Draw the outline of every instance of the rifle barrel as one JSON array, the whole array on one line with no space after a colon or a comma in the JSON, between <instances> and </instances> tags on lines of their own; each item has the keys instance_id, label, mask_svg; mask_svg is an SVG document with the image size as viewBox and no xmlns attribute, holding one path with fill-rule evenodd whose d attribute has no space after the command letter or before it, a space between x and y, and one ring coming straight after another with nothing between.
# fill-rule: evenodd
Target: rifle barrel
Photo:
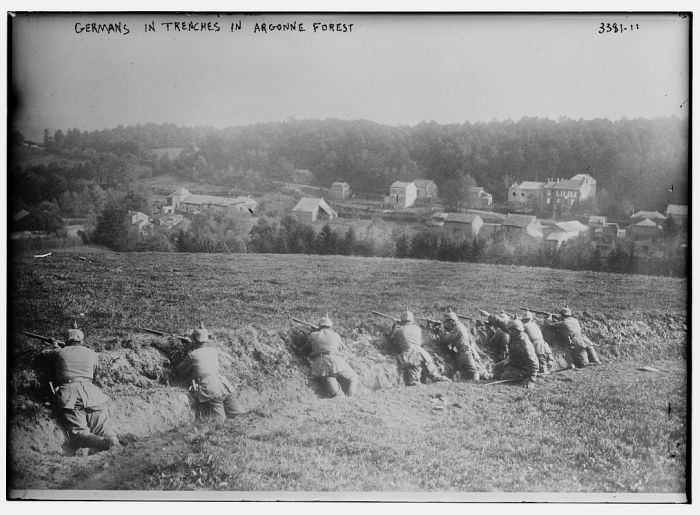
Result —
<instances>
[{"instance_id":1,"label":"rifle barrel","mask_svg":"<svg viewBox=\"0 0 700 515\"><path fill-rule=\"evenodd\" d=\"M398 321L400 320L395 317L387 314L372 310L370 310L370 312L376 315L386 318L388 318L394 321Z\"/></svg>"},{"instance_id":2,"label":"rifle barrel","mask_svg":"<svg viewBox=\"0 0 700 515\"><path fill-rule=\"evenodd\" d=\"M305 321L290 316L290 319L298 323L312 328L316 330L318 330L319 327L315 325Z\"/></svg>"},{"instance_id":3,"label":"rifle barrel","mask_svg":"<svg viewBox=\"0 0 700 515\"><path fill-rule=\"evenodd\" d=\"M41 341L45 343L51 343L54 341L52 338L40 335L26 331L23 330L20 332L31 338ZM64 342L56 340L55 340L58 345L60 345L64 344Z\"/></svg>"}]
</instances>

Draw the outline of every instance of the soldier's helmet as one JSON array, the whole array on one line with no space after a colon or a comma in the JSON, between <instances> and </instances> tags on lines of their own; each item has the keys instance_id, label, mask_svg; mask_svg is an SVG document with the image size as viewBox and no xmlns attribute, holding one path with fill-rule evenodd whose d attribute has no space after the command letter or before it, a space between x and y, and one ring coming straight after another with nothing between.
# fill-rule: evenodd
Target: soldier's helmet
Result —
<instances>
[{"instance_id":1,"label":"soldier's helmet","mask_svg":"<svg viewBox=\"0 0 700 515\"><path fill-rule=\"evenodd\" d=\"M529 311L526 311L525 315L522 318L523 321L528 321L534 319L534 315Z\"/></svg>"},{"instance_id":2,"label":"soldier's helmet","mask_svg":"<svg viewBox=\"0 0 700 515\"><path fill-rule=\"evenodd\" d=\"M194 329L191 335L191 340L196 343L204 343L209 341L208 331L204 328L198 328Z\"/></svg>"},{"instance_id":3,"label":"soldier's helmet","mask_svg":"<svg viewBox=\"0 0 700 515\"><path fill-rule=\"evenodd\" d=\"M572 313L570 309L568 308L563 308L562 310L561 308L560 314L565 317L570 316L572 316Z\"/></svg>"},{"instance_id":4,"label":"soldier's helmet","mask_svg":"<svg viewBox=\"0 0 700 515\"><path fill-rule=\"evenodd\" d=\"M444 320L446 321L450 321L456 323L460 320L459 319L456 313L452 311L450 311L445 315Z\"/></svg>"},{"instance_id":5,"label":"soldier's helmet","mask_svg":"<svg viewBox=\"0 0 700 515\"><path fill-rule=\"evenodd\" d=\"M66 333L66 344L73 343L84 343L84 335L82 331L76 328L69 328Z\"/></svg>"},{"instance_id":6,"label":"soldier's helmet","mask_svg":"<svg viewBox=\"0 0 700 515\"><path fill-rule=\"evenodd\" d=\"M319 327L326 327L331 328L333 327L333 323L331 319L329 317L325 316L320 319L319 323Z\"/></svg>"},{"instance_id":7,"label":"soldier's helmet","mask_svg":"<svg viewBox=\"0 0 700 515\"><path fill-rule=\"evenodd\" d=\"M507 326L508 330L512 330L510 329L516 330L520 332L524 332L524 327L521 321L519 320L511 320L508 324Z\"/></svg>"},{"instance_id":8,"label":"soldier's helmet","mask_svg":"<svg viewBox=\"0 0 700 515\"><path fill-rule=\"evenodd\" d=\"M412 322L414 319L413 313L409 311L404 311L406 312L401 313L400 318L401 322Z\"/></svg>"}]
</instances>

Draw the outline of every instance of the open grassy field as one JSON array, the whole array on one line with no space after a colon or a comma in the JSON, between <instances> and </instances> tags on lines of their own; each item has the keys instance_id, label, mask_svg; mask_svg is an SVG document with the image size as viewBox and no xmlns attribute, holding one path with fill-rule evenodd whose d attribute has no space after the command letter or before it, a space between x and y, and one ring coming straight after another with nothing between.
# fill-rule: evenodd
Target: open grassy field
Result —
<instances>
[{"instance_id":1,"label":"open grassy field","mask_svg":"<svg viewBox=\"0 0 700 515\"><path fill-rule=\"evenodd\" d=\"M15 357L11 377L11 488L267 491L582 492L683 492L685 488L687 426L686 399L687 281L674 279L514 267L387 259L311 256L78 253L62 252L43 259L19 255L10 260L10 350ZM402 388L393 356L382 337L387 321L370 317L370 309L396 314L407 307L422 316L438 316L447 306L476 317L478 307L491 311L529 306L549 310L568 302L598 346L605 366L561 373L541 380L531 392L516 385L440 384ZM76 317L103 357L105 391L114 399L118 429L126 445L122 450L78 458L60 456L60 434L51 428L44 384L46 377L36 343L19 336L19 328L60 338L62 326ZM193 425L183 385L168 381L169 368L183 352L171 339L141 335L139 326L182 333L202 320L210 328L221 350L223 371L245 394L251 412L221 427ZM320 399L308 377L308 362L291 350L296 331L288 315L314 321L327 312L333 317L339 333L348 342L347 361L358 371L364 386L355 398ZM452 373L450 359L430 340L426 345L447 372ZM655 366L660 372L638 371L643 364ZM560 365L564 358L556 342L552 342Z\"/></svg>"}]
</instances>

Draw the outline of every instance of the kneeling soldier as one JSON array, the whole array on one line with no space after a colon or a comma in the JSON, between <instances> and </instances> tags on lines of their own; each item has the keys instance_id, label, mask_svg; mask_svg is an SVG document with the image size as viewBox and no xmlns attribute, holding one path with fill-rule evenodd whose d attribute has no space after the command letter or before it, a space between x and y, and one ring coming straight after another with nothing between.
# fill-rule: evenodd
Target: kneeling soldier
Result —
<instances>
[{"instance_id":1,"label":"kneeling soldier","mask_svg":"<svg viewBox=\"0 0 700 515\"><path fill-rule=\"evenodd\" d=\"M92 382L98 369L99 355L84 345L84 333L76 328L68 329L65 346L55 353L55 373L59 386L55 392L56 398L69 440L69 445L75 449L88 448L99 450L106 450L121 445L111 425L107 405L109 398Z\"/></svg>"},{"instance_id":2,"label":"kneeling soldier","mask_svg":"<svg viewBox=\"0 0 700 515\"><path fill-rule=\"evenodd\" d=\"M531 341L535 349L539 363L539 374L548 374L554 366L554 359L552 351L549 345L544 339L541 330L535 321L534 315L531 312L527 311L522 320L524 324L524 328L525 332Z\"/></svg>"},{"instance_id":3,"label":"kneeling soldier","mask_svg":"<svg viewBox=\"0 0 700 515\"><path fill-rule=\"evenodd\" d=\"M352 396L356 391L359 380L357 375L338 353L344 346L340 336L332 329L333 325L332 320L328 317L322 317L319 323L319 329L310 334L305 345L305 351L309 353L312 359L312 377L319 379L329 397L335 397L340 395L344 392L347 396Z\"/></svg>"},{"instance_id":4,"label":"kneeling soldier","mask_svg":"<svg viewBox=\"0 0 700 515\"><path fill-rule=\"evenodd\" d=\"M178 365L175 370L176 374L192 379L197 383L198 387L194 394L198 403L200 417L212 417L218 421L223 421L236 415L243 413L234 397L234 389L225 378L219 374L219 360L217 348L205 344L209 342L208 332L205 328L201 327L192 331L191 340L194 348L188 355L183 362Z\"/></svg>"},{"instance_id":5,"label":"kneeling soldier","mask_svg":"<svg viewBox=\"0 0 700 515\"><path fill-rule=\"evenodd\" d=\"M389 334L389 338L393 340L400 353L398 357L399 367L403 370L405 385L410 386L420 385L421 374L424 369L428 377L434 382L445 381L450 381L450 379L442 375L437 368L431 356L421 347L422 341L422 333L420 327L413 324L414 316L409 310L401 314L399 325L395 321Z\"/></svg>"},{"instance_id":6,"label":"kneeling soldier","mask_svg":"<svg viewBox=\"0 0 700 515\"><path fill-rule=\"evenodd\" d=\"M582 334L582 330L578 320L572 316L572 312L568 307L561 310L562 321L555 322L550 315L545 322L545 325L554 329L564 341L569 344L572 357L572 363L575 367L582 368L588 365L592 362L594 364L601 364L597 354L590 341Z\"/></svg>"},{"instance_id":7,"label":"kneeling soldier","mask_svg":"<svg viewBox=\"0 0 700 515\"><path fill-rule=\"evenodd\" d=\"M457 355L457 366L463 378L470 380L488 379L488 372L480 366L475 345L474 337L464 325L460 322L458 317L455 313L450 311L445 317L444 324L444 330L439 333L441 339L448 349Z\"/></svg>"},{"instance_id":8,"label":"kneeling soldier","mask_svg":"<svg viewBox=\"0 0 700 515\"><path fill-rule=\"evenodd\" d=\"M532 385L539 369L539 362L533 346L527 335L525 334L523 325L520 320L511 320L508 324L508 332L510 339L509 357L506 360L498 364L494 370L494 375L496 379L505 380L523 380L523 384L527 387Z\"/></svg>"}]
</instances>

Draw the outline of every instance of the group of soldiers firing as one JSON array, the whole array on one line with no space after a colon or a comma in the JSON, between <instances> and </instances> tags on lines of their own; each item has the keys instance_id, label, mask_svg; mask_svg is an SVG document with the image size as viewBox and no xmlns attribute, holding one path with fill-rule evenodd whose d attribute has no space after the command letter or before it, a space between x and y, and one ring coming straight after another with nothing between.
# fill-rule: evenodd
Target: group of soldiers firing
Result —
<instances>
[{"instance_id":1,"label":"group of soldiers firing","mask_svg":"<svg viewBox=\"0 0 700 515\"><path fill-rule=\"evenodd\" d=\"M552 350L545 340L533 314L528 310L522 318L511 317L507 314L493 315L483 312L494 332L488 341L496 353L496 362L492 372L488 371L480 355L474 335L460 320L461 316L450 310L442 321L426 319L429 327L455 358L456 367L463 380L521 381L525 387L530 388L538 375L550 373L554 363ZM84 333L75 326L68 330L65 342L26 333L54 344L55 377L58 382L57 389L51 384L63 427L68 437L68 446L73 450L80 448L104 450L121 445L111 424L106 406L109 399L93 382L98 366L98 354L85 346ZM244 412L236 400L233 386L220 374L218 350L210 344L208 331L201 325L188 337L178 337L190 343L192 349L173 372L192 381L197 416L223 421ZM312 358L311 377L318 380L327 397L353 396L359 384L358 375L342 357L343 341L333 327L333 321L325 315L316 325L295 320L313 328L301 350ZM397 361L407 387L419 385L423 375L434 382L453 381L440 372L433 359L423 346L423 333L413 314L406 309L393 323L386 335L398 351ZM563 308L558 321L550 314L543 324L556 331L561 339L568 343L572 358L572 369L601 363L591 343L582 333L580 324L568 308Z\"/></svg>"},{"instance_id":2,"label":"group of soldiers firing","mask_svg":"<svg viewBox=\"0 0 700 515\"><path fill-rule=\"evenodd\" d=\"M426 319L429 327L450 352L455 355L456 367L463 379L476 381L492 379L505 382L521 381L526 388L531 388L537 376L550 373L554 365L554 357L550 346L545 340L533 314L528 310L522 318L511 317L507 314L493 315L483 312L488 317L486 323L495 330L489 341L496 350L496 362L492 372L488 371L480 355L474 334L461 322L459 315L449 310L442 321ZM339 354L343 347L342 339L333 329L333 323L329 316L321 317L318 327L305 322L315 330L309 335L303 350L309 353L312 360L311 375L320 381L328 396L351 395L356 391L358 376ZM433 382L453 381L440 372L432 357L423 346L423 333L413 314L407 310L397 319L379 312L372 313L392 318L393 323L387 335L398 351L397 361L407 387L419 385L423 375ZM560 320L554 320L554 315L549 313L543 324L557 332L559 337L568 344L572 359L571 368L582 368L590 364L601 364L591 341L582 334L581 325L568 307L560 310Z\"/></svg>"}]
</instances>

